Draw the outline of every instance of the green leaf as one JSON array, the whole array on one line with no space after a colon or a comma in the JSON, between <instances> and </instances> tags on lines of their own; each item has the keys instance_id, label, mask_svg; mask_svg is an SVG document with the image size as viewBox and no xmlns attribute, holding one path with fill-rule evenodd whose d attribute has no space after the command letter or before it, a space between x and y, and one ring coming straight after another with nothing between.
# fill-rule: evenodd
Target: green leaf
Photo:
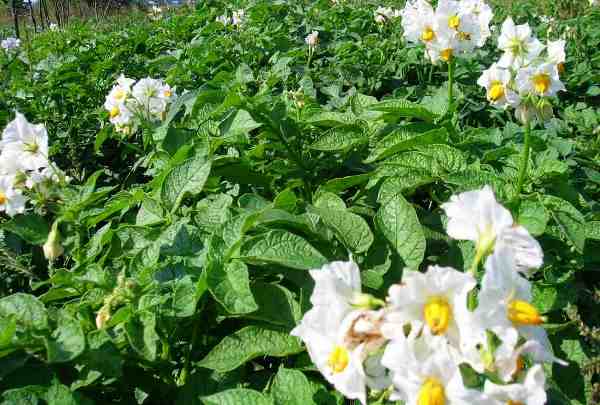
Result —
<instances>
[{"instance_id":1,"label":"green leaf","mask_svg":"<svg viewBox=\"0 0 600 405\"><path fill-rule=\"evenodd\" d=\"M18 326L18 330L29 331L48 329L48 318L44 304L35 297L31 295L22 293L17 293L0 299L0 318L12 316L16 319Z\"/></svg>"},{"instance_id":2,"label":"green leaf","mask_svg":"<svg viewBox=\"0 0 600 405\"><path fill-rule=\"evenodd\" d=\"M414 132L419 128L414 126L407 126L398 129L385 137L378 143L365 162L370 163L383 159L400 152L406 150L419 146L433 144L442 144L447 141L448 135L446 129L435 129L424 133Z\"/></svg>"},{"instance_id":3,"label":"green leaf","mask_svg":"<svg viewBox=\"0 0 600 405\"><path fill-rule=\"evenodd\" d=\"M426 108L421 105L414 103L404 99L388 99L390 100L385 100L370 106L370 109L378 111L382 111L398 117L413 118L417 118L429 122L433 121L437 116L431 112Z\"/></svg>"},{"instance_id":4,"label":"green leaf","mask_svg":"<svg viewBox=\"0 0 600 405\"><path fill-rule=\"evenodd\" d=\"M544 197L544 205L550 210L552 218L554 219L559 226L562 232L573 245L579 253L583 253L586 239L586 222L584 216L574 207L567 201L557 197L548 195Z\"/></svg>"},{"instance_id":5,"label":"green leaf","mask_svg":"<svg viewBox=\"0 0 600 405\"><path fill-rule=\"evenodd\" d=\"M208 355L198 363L199 366L215 370L219 372L225 372L233 370L245 363L255 358L265 356L282 357L301 352L303 349L301 343L297 338L290 335L289 332L285 332L254 325L243 328L226 337L210 351Z\"/></svg>"},{"instance_id":6,"label":"green leaf","mask_svg":"<svg viewBox=\"0 0 600 405\"><path fill-rule=\"evenodd\" d=\"M198 155L185 161L171 170L167 175L162 185L161 195L164 203L167 207L171 207L171 212L176 211L186 194L195 195L200 193L210 173L211 167L211 162L206 160L203 155Z\"/></svg>"},{"instance_id":7,"label":"green leaf","mask_svg":"<svg viewBox=\"0 0 600 405\"><path fill-rule=\"evenodd\" d=\"M261 126L262 124L256 122L248 112L244 110L237 110L226 118L220 125L220 131L222 136L228 138L235 138L241 135L245 135L252 130Z\"/></svg>"},{"instance_id":8,"label":"green leaf","mask_svg":"<svg viewBox=\"0 0 600 405\"><path fill-rule=\"evenodd\" d=\"M338 151L347 149L359 143L365 142L369 139L360 131L360 128L349 127L351 128L343 127L345 128L333 128L326 132L323 136L313 143L309 148L322 151Z\"/></svg>"},{"instance_id":9,"label":"green leaf","mask_svg":"<svg viewBox=\"0 0 600 405\"><path fill-rule=\"evenodd\" d=\"M410 269L417 270L423 260L426 246L426 242L425 237L414 208L399 192L388 189L389 183L387 187L385 182L380 191L379 200L382 203L375 217L375 224Z\"/></svg>"},{"instance_id":10,"label":"green leaf","mask_svg":"<svg viewBox=\"0 0 600 405\"><path fill-rule=\"evenodd\" d=\"M249 263L266 264L277 264L296 269L307 270L322 267L328 260L305 240L299 236L282 230L275 230L252 238L244 242L240 250L240 258Z\"/></svg>"},{"instance_id":11,"label":"green leaf","mask_svg":"<svg viewBox=\"0 0 600 405\"><path fill-rule=\"evenodd\" d=\"M255 390L244 388L236 388L227 390L202 398L202 402L206 405L237 405L241 404L248 405L273 405L273 402L271 398Z\"/></svg>"},{"instance_id":12,"label":"green leaf","mask_svg":"<svg viewBox=\"0 0 600 405\"><path fill-rule=\"evenodd\" d=\"M143 226L154 225L164 221L164 212L159 202L153 199L146 197L143 201L139 210L136 217L136 225Z\"/></svg>"},{"instance_id":13,"label":"green leaf","mask_svg":"<svg viewBox=\"0 0 600 405\"><path fill-rule=\"evenodd\" d=\"M372 175L371 173L366 173L357 175L339 178L333 179L326 182L321 188L322 190L327 191L334 193L338 193L347 189L367 182Z\"/></svg>"},{"instance_id":14,"label":"green leaf","mask_svg":"<svg viewBox=\"0 0 600 405\"><path fill-rule=\"evenodd\" d=\"M49 363L54 363L67 362L72 360L81 354L84 350L86 345L84 332L78 320L63 310L58 313L57 325L49 338L46 338L47 357Z\"/></svg>"},{"instance_id":15,"label":"green leaf","mask_svg":"<svg viewBox=\"0 0 600 405\"><path fill-rule=\"evenodd\" d=\"M27 242L34 245L43 245L46 241L50 230L48 224L44 218L36 214L23 214L16 216L10 220L2 224L2 228L17 235Z\"/></svg>"},{"instance_id":16,"label":"green leaf","mask_svg":"<svg viewBox=\"0 0 600 405\"><path fill-rule=\"evenodd\" d=\"M520 203L517 215L517 223L525 227L532 235L537 236L542 235L546 228L549 218L548 212L542 203L536 200L525 200Z\"/></svg>"},{"instance_id":17,"label":"green leaf","mask_svg":"<svg viewBox=\"0 0 600 405\"><path fill-rule=\"evenodd\" d=\"M295 326L301 317L301 309L290 291L284 287L279 285L261 282L256 282L251 285L252 293L258 307L256 311L245 316L248 318L264 321L275 325L287 327L291 329Z\"/></svg>"},{"instance_id":18,"label":"green leaf","mask_svg":"<svg viewBox=\"0 0 600 405\"><path fill-rule=\"evenodd\" d=\"M255 301L249 286L249 279L247 266L242 262L238 260L234 260L223 267L220 262L214 261L207 267L207 281L209 290L218 302L231 314L244 314L255 311L258 307Z\"/></svg>"},{"instance_id":19,"label":"green leaf","mask_svg":"<svg viewBox=\"0 0 600 405\"><path fill-rule=\"evenodd\" d=\"M361 253L367 251L373 242L374 238L367 222L360 216L345 210L341 210L325 208L313 208L314 211L322 218L326 225L332 228L338 239L350 250L355 253Z\"/></svg>"},{"instance_id":20,"label":"green leaf","mask_svg":"<svg viewBox=\"0 0 600 405\"><path fill-rule=\"evenodd\" d=\"M156 359L158 340L159 342L159 337L156 331L156 318L155 314L147 311L142 311L137 314L137 316L128 321L124 326L127 338L132 348L147 360L152 361Z\"/></svg>"},{"instance_id":21,"label":"green leaf","mask_svg":"<svg viewBox=\"0 0 600 405\"><path fill-rule=\"evenodd\" d=\"M305 375L299 370L288 369L281 367L274 378L271 389L271 394L274 400L275 405L305 405L316 404L313 399L314 391L313 387Z\"/></svg>"}]
</instances>

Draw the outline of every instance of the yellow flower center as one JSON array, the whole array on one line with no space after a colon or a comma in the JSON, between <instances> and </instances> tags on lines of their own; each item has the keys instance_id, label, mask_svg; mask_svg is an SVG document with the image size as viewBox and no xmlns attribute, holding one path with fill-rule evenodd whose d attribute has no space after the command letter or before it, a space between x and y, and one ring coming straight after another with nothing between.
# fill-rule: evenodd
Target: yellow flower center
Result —
<instances>
[{"instance_id":1,"label":"yellow flower center","mask_svg":"<svg viewBox=\"0 0 600 405\"><path fill-rule=\"evenodd\" d=\"M443 385L436 379L430 377L425 381L420 390L417 401L417 405L445 405L445 394Z\"/></svg>"},{"instance_id":2,"label":"yellow flower center","mask_svg":"<svg viewBox=\"0 0 600 405\"><path fill-rule=\"evenodd\" d=\"M115 106L110 110L109 116L110 114L110 118L114 118L116 117L120 114L120 110L119 107Z\"/></svg>"},{"instance_id":3,"label":"yellow flower center","mask_svg":"<svg viewBox=\"0 0 600 405\"><path fill-rule=\"evenodd\" d=\"M526 47L525 43L521 40L517 38L513 38L510 42L508 48L513 55L518 56L523 55L526 51Z\"/></svg>"},{"instance_id":4,"label":"yellow flower center","mask_svg":"<svg viewBox=\"0 0 600 405\"><path fill-rule=\"evenodd\" d=\"M508 400L506 405L525 405L522 402L518 401Z\"/></svg>"},{"instance_id":5,"label":"yellow flower center","mask_svg":"<svg viewBox=\"0 0 600 405\"><path fill-rule=\"evenodd\" d=\"M165 90L164 92L164 96L167 97L171 97L172 93L170 90Z\"/></svg>"},{"instance_id":6,"label":"yellow flower center","mask_svg":"<svg viewBox=\"0 0 600 405\"><path fill-rule=\"evenodd\" d=\"M504 86L501 81L495 81L493 82L492 82L491 86L488 92L488 96L489 100L493 101L497 101L503 97L504 97L505 93Z\"/></svg>"},{"instance_id":7,"label":"yellow flower center","mask_svg":"<svg viewBox=\"0 0 600 405\"><path fill-rule=\"evenodd\" d=\"M119 101L123 101L126 97L126 92L122 89L117 89L115 93L114 98Z\"/></svg>"},{"instance_id":8,"label":"yellow flower center","mask_svg":"<svg viewBox=\"0 0 600 405\"><path fill-rule=\"evenodd\" d=\"M458 36L459 40L463 41L467 41L471 40L471 34L467 32L460 31L459 33L458 31Z\"/></svg>"},{"instance_id":9,"label":"yellow flower center","mask_svg":"<svg viewBox=\"0 0 600 405\"><path fill-rule=\"evenodd\" d=\"M541 325L544 321L538 311L534 306L527 302L522 300L511 300L508 304L508 309L507 311L508 319L512 321L514 324L523 326L526 325Z\"/></svg>"},{"instance_id":10,"label":"yellow flower center","mask_svg":"<svg viewBox=\"0 0 600 405\"><path fill-rule=\"evenodd\" d=\"M445 298L437 296L435 297L430 297L424 308L424 319L434 335L444 334L447 330L452 319L452 311L450 305Z\"/></svg>"},{"instance_id":11,"label":"yellow flower center","mask_svg":"<svg viewBox=\"0 0 600 405\"><path fill-rule=\"evenodd\" d=\"M8 200L5 194L1 191L0 192L0 205L5 205Z\"/></svg>"},{"instance_id":12,"label":"yellow flower center","mask_svg":"<svg viewBox=\"0 0 600 405\"><path fill-rule=\"evenodd\" d=\"M435 33L430 27L426 27L423 31L421 35L421 39L425 42L429 42L433 40L435 37Z\"/></svg>"},{"instance_id":13,"label":"yellow flower center","mask_svg":"<svg viewBox=\"0 0 600 405\"><path fill-rule=\"evenodd\" d=\"M525 361L522 356L518 356L516 361L516 365L515 374L520 372L520 371L524 370L525 366Z\"/></svg>"},{"instance_id":14,"label":"yellow flower center","mask_svg":"<svg viewBox=\"0 0 600 405\"><path fill-rule=\"evenodd\" d=\"M544 73L539 73L535 75L534 75L532 79L535 91L541 95L545 93L549 90L550 86L551 80L548 74Z\"/></svg>"},{"instance_id":15,"label":"yellow flower center","mask_svg":"<svg viewBox=\"0 0 600 405\"><path fill-rule=\"evenodd\" d=\"M331 369L334 374L342 372L345 370L349 363L349 355L348 350L341 346L336 345L333 350L330 354L327 363Z\"/></svg>"},{"instance_id":16,"label":"yellow flower center","mask_svg":"<svg viewBox=\"0 0 600 405\"><path fill-rule=\"evenodd\" d=\"M557 64L557 69L559 73L559 74L563 74L565 71L565 67L564 62L563 64L562 62Z\"/></svg>"},{"instance_id":17,"label":"yellow flower center","mask_svg":"<svg viewBox=\"0 0 600 405\"><path fill-rule=\"evenodd\" d=\"M440 58L445 61L448 62L452 59L453 54L453 50L450 48L446 49L445 49L440 52Z\"/></svg>"},{"instance_id":18,"label":"yellow flower center","mask_svg":"<svg viewBox=\"0 0 600 405\"><path fill-rule=\"evenodd\" d=\"M460 17L456 15L452 16L448 19L448 27L456 30L459 28L460 24Z\"/></svg>"},{"instance_id":19,"label":"yellow flower center","mask_svg":"<svg viewBox=\"0 0 600 405\"><path fill-rule=\"evenodd\" d=\"M35 142L31 142L33 143L25 143L23 147L24 151L32 153L36 153L39 149L39 145Z\"/></svg>"}]
</instances>

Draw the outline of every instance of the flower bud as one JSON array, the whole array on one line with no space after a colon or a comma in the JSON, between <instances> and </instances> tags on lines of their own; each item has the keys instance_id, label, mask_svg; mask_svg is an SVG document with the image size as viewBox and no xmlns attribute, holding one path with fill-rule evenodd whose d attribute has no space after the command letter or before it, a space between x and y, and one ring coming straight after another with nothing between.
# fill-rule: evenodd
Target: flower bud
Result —
<instances>
[{"instance_id":1,"label":"flower bud","mask_svg":"<svg viewBox=\"0 0 600 405\"><path fill-rule=\"evenodd\" d=\"M374 309L385 306L385 302L372 296L372 295L364 293L359 293L354 296L351 303L354 307L364 309Z\"/></svg>"},{"instance_id":2,"label":"flower bud","mask_svg":"<svg viewBox=\"0 0 600 405\"><path fill-rule=\"evenodd\" d=\"M64 250L60 243L60 234L57 227L56 222L52 227L52 229L48 236L47 240L43 246L44 255L47 260L51 262L55 260L64 253Z\"/></svg>"},{"instance_id":3,"label":"flower bud","mask_svg":"<svg viewBox=\"0 0 600 405\"><path fill-rule=\"evenodd\" d=\"M99 311L97 314L96 319L96 323L97 329L102 329L110 319L111 314L110 313L110 308L107 306L103 306Z\"/></svg>"}]
</instances>

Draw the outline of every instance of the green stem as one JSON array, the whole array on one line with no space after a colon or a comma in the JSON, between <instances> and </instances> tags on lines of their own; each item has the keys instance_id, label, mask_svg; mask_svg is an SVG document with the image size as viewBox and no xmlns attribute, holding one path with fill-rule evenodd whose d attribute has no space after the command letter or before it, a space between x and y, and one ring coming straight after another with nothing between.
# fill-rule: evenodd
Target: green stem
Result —
<instances>
[{"instance_id":1,"label":"green stem","mask_svg":"<svg viewBox=\"0 0 600 405\"><path fill-rule=\"evenodd\" d=\"M523 186L528 166L530 151L530 134L531 128L529 122L526 122L524 130L524 146L521 158L521 163L518 175L518 179L516 193L516 198L519 199Z\"/></svg>"},{"instance_id":2,"label":"green stem","mask_svg":"<svg viewBox=\"0 0 600 405\"><path fill-rule=\"evenodd\" d=\"M454 97L453 91L454 81L454 59L452 56L448 62L448 105L449 105L448 109L448 113L451 114L453 113Z\"/></svg>"}]
</instances>

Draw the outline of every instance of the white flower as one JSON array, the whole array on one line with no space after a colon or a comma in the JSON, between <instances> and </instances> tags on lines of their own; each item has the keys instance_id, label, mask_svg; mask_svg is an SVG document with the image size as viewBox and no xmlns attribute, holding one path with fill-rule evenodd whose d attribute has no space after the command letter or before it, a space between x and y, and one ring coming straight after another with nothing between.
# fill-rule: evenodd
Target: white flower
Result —
<instances>
[{"instance_id":1,"label":"white flower","mask_svg":"<svg viewBox=\"0 0 600 405\"><path fill-rule=\"evenodd\" d=\"M219 22L223 24L224 25L228 25L230 22L230 20L226 13L216 18L216 22Z\"/></svg>"},{"instance_id":2,"label":"white flower","mask_svg":"<svg viewBox=\"0 0 600 405\"><path fill-rule=\"evenodd\" d=\"M519 67L526 66L539 56L544 47L539 40L531 35L531 30L528 24L519 25L515 25L511 17L508 17L502 25L501 33L498 39L498 47L505 52L500 59L498 65L504 68L509 68L518 69Z\"/></svg>"},{"instance_id":3,"label":"white flower","mask_svg":"<svg viewBox=\"0 0 600 405\"><path fill-rule=\"evenodd\" d=\"M444 37L453 39L453 50L454 56L459 56L473 51L480 43L484 44L485 40L482 41L481 25L477 17L473 14L469 13L462 3L452 0L441 0L438 4L435 14L435 22L434 29L439 38Z\"/></svg>"},{"instance_id":4,"label":"white flower","mask_svg":"<svg viewBox=\"0 0 600 405\"><path fill-rule=\"evenodd\" d=\"M59 26L55 23L50 23L49 27L50 31L57 31L59 30Z\"/></svg>"},{"instance_id":5,"label":"white flower","mask_svg":"<svg viewBox=\"0 0 600 405\"><path fill-rule=\"evenodd\" d=\"M20 47L21 43L20 39L14 38L15 37L10 37L1 41L0 46L0 47L6 51L12 51L17 49Z\"/></svg>"},{"instance_id":6,"label":"white flower","mask_svg":"<svg viewBox=\"0 0 600 405\"><path fill-rule=\"evenodd\" d=\"M486 272L482 280L478 306L474 314L481 319L485 328L493 331L503 342L513 340L506 335L513 334L512 329L516 330L520 335L526 339L538 342L540 349L545 350L551 357L552 349L545 331L540 325L544 323L544 318L531 303L532 299L531 284L514 270L515 264L513 252L507 248L500 248L485 263Z\"/></svg>"},{"instance_id":7,"label":"white flower","mask_svg":"<svg viewBox=\"0 0 600 405\"><path fill-rule=\"evenodd\" d=\"M382 364L392 371L392 379L395 390L390 399L405 401L407 405L436 405L440 404L451 405L465 405L484 404L484 396L478 391L465 388L458 365L458 356L443 337L433 336L426 332L419 337L412 330L408 338L401 334L387 345L382 360Z\"/></svg>"},{"instance_id":8,"label":"white flower","mask_svg":"<svg viewBox=\"0 0 600 405\"><path fill-rule=\"evenodd\" d=\"M565 40L558 40L556 41L550 41L547 43L548 61L549 62L556 65L558 70L559 74L564 72L564 64L566 60L565 44Z\"/></svg>"},{"instance_id":9,"label":"white flower","mask_svg":"<svg viewBox=\"0 0 600 405\"><path fill-rule=\"evenodd\" d=\"M486 90L486 97L491 104L497 107L505 109L509 106L516 107L520 102L519 96L510 88L511 74L507 69L500 68L495 62L491 67L484 71L480 78L478 79L477 84L485 88Z\"/></svg>"},{"instance_id":10,"label":"white flower","mask_svg":"<svg viewBox=\"0 0 600 405\"><path fill-rule=\"evenodd\" d=\"M493 12L491 7L483 0L462 0L461 5L462 10L474 15L477 19L480 27L480 37L477 46L482 47L491 35L490 24L493 18Z\"/></svg>"},{"instance_id":11,"label":"white flower","mask_svg":"<svg viewBox=\"0 0 600 405\"><path fill-rule=\"evenodd\" d=\"M374 17L376 22L379 23L384 23L388 21L398 17L401 15L401 11L392 9L393 8L388 7L384 7L380 6L374 12Z\"/></svg>"},{"instance_id":12,"label":"white flower","mask_svg":"<svg viewBox=\"0 0 600 405\"><path fill-rule=\"evenodd\" d=\"M526 272L541 267L543 260L543 253L539 244L528 232L524 227L515 224L509 211L497 202L493 192L488 185L480 190L466 192L452 196L449 202L442 204L442 208L448 217L447 232L450 237L460 240L470 240L476 243L477 251L481 257L504 246L513 252L516 260L516 269L521 272Z\"/></svg>"},{"instance_id":13,"label":"white flower","mask_svg":"<svg viewBox=\"0 0 600 405\"><path fill-rule=\"evenodd\" d=\"M387 23L386 22L387 20L385 16L380 14L378 14L376 13L374 17L376 23L381 24Z\"/></svg>"},{"instance_id":14,"label":"white flower","mask_svg":"<svg viewBox=\"0 0 600 405\"><path fill-rule=\"evenodd\" d=\"M231 24L235 26L241 25L244 22L245 18L245 12L242 8L238 10L233 12L231 20Z\"/></svg>"},{"instance_id":15,"label":"white flower","mask_svg":"<svg viewBox=\"0 0 600 405\"><path fill-rule=\"evenodd\" d=\"M4 130L0 144L0 160L7 159L10 157L18 159L18 164L21 169L26 170L37 170L48 166L48 135L46 129L43 124L34 125L29 123L23 115L17 112L14 120L10 122Z\"/></svg>"},{"instance_id":16,"label":"white flower","mask_svg":"<svg viewBox=\"0 0 600 405\"><path fill-rule=\"evenodd\" d=\"M389 385L387 374L370 355L375 353L385 341L380 331L380 326L383 319L384 312L357 308L355 304L364 302L365 296L361 293L359 268L353 262L333 262L320 269L309 271L316 283L310 300L314 307L306 313L298 326L290 333L302 339L306 345L309 355L319 370L342 394L351 399L357 399L366 405L366 385L380 389ZM367 365L366 372L363 362Z\"/></svg>"},{"instance_id":17,"label":"white flower","mask_svg":"<svg viewBox=\"0 0 600 405\"><path fill-rule=\"evenodd\" d=\"M14 188L14 183L15 179L14 176L4 175L0 177L0 212L4 212L11 217L24 212L27 199L21 194L21 191Z\"/></svg>"},{"instance_id":18,"label":"white flower","mask_svg":"<svg viewBox=\"0 0 600 405\"><path fill-rule=\"evenodd\" d=\"M305 41L309 48L313 49L318 45L319 39L319 32L317 31L312 31L311 33L306 36Z\"/></svg>"},{"instance_id":19,"label":"white flower","mask_svg":"<svg viewBox=\"0 0 600 405\"><path fill-rule=\"evenodd\" d=\"M542 405L546 404L547 398L545 387L545 377L543 369L540 365L534 365L528 372L522 384L499 385L495 384L488 380L485 382L484 391L490 400L489 404L494 405L519 404L526 405Z\"/></svg>"},{"instance_id":20,"label":"white flower","mask_svg":"<svg viewBox=\"0 0 600 405\"><path fill-rule=\"evenodd\" d=\"M591 7L600 5L600 1L598 0L589 0L589 3Z\"/></svg>"},{"instance_id":21,"label":"white flower","mask_svg":"<svg viewBox=\"0 0 600 405\"><path fill-rule=\"evenodd\" d=\"M448 267L431 266L426 273L412 271L405 274L402 283L391 286L389 290L389 310L382 330L385 336L392 339L403 330L404 325L409 324L418 329L422 324L425 329L435 335L445 336L453 343L458 345L461 326L466 316L467 311L467 295L476 285L475 279L469 274L463 273Z\"/></svg>"},{"instance_id":22,"label":"white flower","mask_svg":"<svg viewBox=\"0 0 600 405\"><path fill-rule=\"evenodd\" d=\"M543 97L551 97L557 94L558 91L564 91L565 89L564 84L560 81L557 66L550 63L544 63L539 65L535 65L519 69L516 76L515 82L520 94L531 93Z\"/></svg>"},{"instance_id":23,"label":"white flower","mask_svg":"<svg viewBox=\"0 0 600 405\"><path fill-rule=\"evenodd\" d=\"M145 78L140 80L133 86L132 95L136 102L138 103L140 112L148 117L148 114L161 118L165 112L169 101L172 95L171 89L160 80L149 78Z\"/></svg>"},{"instance_id":24,"label":"white flower","mask_svg":"<svg viewBox=\"0 0 600 405\"><path fill-rule=\"evenodd\" d=\"M454 35L453 34L449 35L449 31L445 31L437 32L434 40L426 45L426 53L433 64L437 64L440 60L444 62L448 62L452 60L452 58L456 56L457 52L458 44Z\"/></svg>"},{"instance_id":25,"label":"white flower","mask_svg":"<svg viewBox=\"0 0 600 405\"><path fill-rule=\"evenodd\" d=\"M436 38L436 34L434 30L434 11L431 5L426 0L417 0L415 1L408 1L401 13L402 25L404 32L404 36L409 42L418 43L430 43Z\"/></svg>"}]
</instances>

